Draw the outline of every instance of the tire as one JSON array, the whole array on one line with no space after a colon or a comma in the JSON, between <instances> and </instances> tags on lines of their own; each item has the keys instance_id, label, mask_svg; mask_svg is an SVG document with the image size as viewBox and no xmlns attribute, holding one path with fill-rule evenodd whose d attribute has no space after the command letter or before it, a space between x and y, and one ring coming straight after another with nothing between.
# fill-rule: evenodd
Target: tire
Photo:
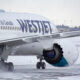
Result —
<instances>
[{"instance_id":1,"label":"tire","mask_svg":"<svg viewBox=\"0 0 80 80\"><path fill-rule=\"evenodd\" d=\"M36 67L38 69L40 69L41 65L41 62L37 62Z\"/></svg>"},{"instance_id":2,"label":"tire","mask_svg":"<svg viewBox=\"0 0 80 80\"><path fill-rule=\"evenodd\" d=\"M42 62L42 69L45 69L46 67L46 66L45 62Z\"/></svg>"},{"instance_id":3,"label":"tire","mask_svg":"<svg viewBox=\"0 0 80 80\"><path fill-rule=\"evenodd\" d=\"M13 63L9 62L8 64L7 62L8 67L8 71L12 71L11 72L14 70L14 66Z\"/></svg>"}]
</instances>

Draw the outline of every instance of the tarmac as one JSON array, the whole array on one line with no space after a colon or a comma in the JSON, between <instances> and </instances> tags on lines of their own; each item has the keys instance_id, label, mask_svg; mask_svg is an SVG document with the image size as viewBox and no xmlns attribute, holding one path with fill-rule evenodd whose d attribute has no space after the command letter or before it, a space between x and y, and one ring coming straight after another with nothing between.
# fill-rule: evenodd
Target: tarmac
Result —
<instances>
[{"instance_id":1,"label":"tarmac","mask_svg":"<svg viewBox=\"0 0 80 80\"><path fill-rule=\"evenodd\" d=\"M39 70L36 69L35 65L16 65L14 66L15 68L13 72L10 72L6 70L6 71L4 70L0 70L0 80L72 80L70 79L75 80L80 80L80 65L78 64L79 65L70 66L72 67L59 68L51 66L46 66L48 67L44 70L41 69Z\"/></svg>"}]
</instances>

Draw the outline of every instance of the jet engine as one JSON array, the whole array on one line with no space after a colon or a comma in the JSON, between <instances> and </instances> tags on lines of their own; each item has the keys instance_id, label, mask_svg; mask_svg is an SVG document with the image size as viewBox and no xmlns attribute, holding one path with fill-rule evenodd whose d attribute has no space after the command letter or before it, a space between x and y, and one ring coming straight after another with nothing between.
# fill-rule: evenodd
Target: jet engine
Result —
<instances>
[{"instance_id":1,"label":"jet engine","mask_svg":"<svg viewBox=\"0 0 80 80\"><path fill-rule=\"evenodd\" d=\"M72 65L77 59L78 58L78 54L77 49L73 43L69 41L67 44L68 39L66 42L66 40L62 40L58 41L57 39L56 43L53 44L53 48L48 50L49 49L45 50L44 48L43 53L43 54L45 61L46 61L50 64L54 66L61 67Z\"/></svg>"}]
</instances>

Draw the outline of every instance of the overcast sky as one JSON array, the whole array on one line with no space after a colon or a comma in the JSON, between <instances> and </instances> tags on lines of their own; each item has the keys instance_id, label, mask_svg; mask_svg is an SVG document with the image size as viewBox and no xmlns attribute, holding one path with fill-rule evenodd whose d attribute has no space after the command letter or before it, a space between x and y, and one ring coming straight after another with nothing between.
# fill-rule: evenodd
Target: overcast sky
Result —
<instances>
[{"instance_id":1,"label":"overcast sky","mask_svg":"<svg viewBox=\"0 0 80 80\"><path fill-rule=\"evenodd\" d=\"M35 13L46 17L50 19L51 21L52 19L55 24L64 24L72 26L79 25L80 25L80 0L0 0L0 9L5 9L3 10L10 12L8 11L17 12L22 12Z\"/></svg>"}]
</instances>

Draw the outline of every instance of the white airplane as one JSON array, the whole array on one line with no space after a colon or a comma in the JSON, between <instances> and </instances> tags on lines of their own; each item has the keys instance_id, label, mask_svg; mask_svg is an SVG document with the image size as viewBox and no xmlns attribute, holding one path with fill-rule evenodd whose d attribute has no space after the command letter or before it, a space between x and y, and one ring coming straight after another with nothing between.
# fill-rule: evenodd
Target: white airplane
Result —
<instances>
[{"instance_id":1,"label":"white airplane","mask_svg":"<svg viewBox=\"0 0 80 80\"><path fill-rule=\"evenodd\" d=\"M73 32L59 33L57 29L56 28L53 23L46 18L38 15L25 13L15 13L1 12L0 15L0 64L7 68L9 71L13 71L14 69L13 63L11 62L7 63L6 60L7 60L9 55L36 55L40 60L36 65L37 70L38 69L43 68L41 69L45 69L45 64L42 60L44 60L50 64L54 66L61 67L63 67L71 65L77 60L79 54L78 53L74 44L70 39L70 38L74 37L79 36L80 32Z\"/></svg>"}]
</instances>

